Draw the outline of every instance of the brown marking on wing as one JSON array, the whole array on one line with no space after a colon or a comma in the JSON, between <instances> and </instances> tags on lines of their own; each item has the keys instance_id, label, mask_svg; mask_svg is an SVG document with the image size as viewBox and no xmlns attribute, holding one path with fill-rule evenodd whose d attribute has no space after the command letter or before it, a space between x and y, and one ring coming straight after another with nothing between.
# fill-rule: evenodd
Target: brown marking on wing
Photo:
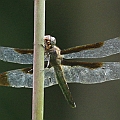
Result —
<instances>
[{"instance_id":1,"label":"brown marking on wing","mask_svg":"<svg viewBox=\"0 0 120 120\"><path fill-rule=\"evenodd\" d=\"M8 81L7 72L3 72L5 73L1 73L0 76L0 86L10 86L9 81L8 83L7 79Z\"/></svg>"},{"instance_id":2,"label":"brown marking on wing","mask_svg":"<svg viewBox=\"0 0 120 120\"><path fill-rule=\"evenodd\" d=\"M15 51L22 54L33 54L33 49L24 49L14 48Z\"/></svg>"},{"instance_id":3,"label":"brown marking on wing","mask_svg":"<svg viewBox=\"0 0 120 120\"><path fill-rule=\"evenodd\" d=\"M25 73L29 74L33 74L33 68L31 67L27 67L29 68L24 68L20 70L23 71Z\"/></svg>"},{"instance_id":4,"label":"brown marking on wing","mask_svg":"<svg viewBox=\"0 0 120 120\"><path fill-rule=\"evenodd\" d=\"M61 50L61 54L67 54L77 52L84 50L92 49L97 48L101 48L99 47L103 46L104 42L98 42L100 43L90 44L85 45L81 46L78 46L70 48L63 50Z\"/></svg>"},{"instance_id":5,"label":"brown marking on wing","mask_svg":"<svg viewBox=\"0 0 120 120\"><path fill-rule=\"evenodd\" d=\"M103 66L103 63L101 62L87 62L79 61L71 60L63 59L61 62L62 65L73 66L80 66L85 67L90 69L94 69L99 68Z\"/></svg>"}]
</instances>

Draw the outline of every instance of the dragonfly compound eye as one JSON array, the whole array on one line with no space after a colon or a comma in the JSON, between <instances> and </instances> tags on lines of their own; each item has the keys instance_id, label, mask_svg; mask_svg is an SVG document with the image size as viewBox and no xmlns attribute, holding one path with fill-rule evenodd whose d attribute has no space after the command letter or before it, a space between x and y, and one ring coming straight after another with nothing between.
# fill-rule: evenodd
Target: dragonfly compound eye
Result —
<instances>
[{"instance_id":1,"label":"dragonfly compound eye","mask_svg":"<svg viewBox=\"0 0 120 120\"><path fill-rule=\"evenodd\" d=\"M56 41L55 37L51 37L51 43L52 47L54 45L56 45Z\"/></svg>"}]
</instances>

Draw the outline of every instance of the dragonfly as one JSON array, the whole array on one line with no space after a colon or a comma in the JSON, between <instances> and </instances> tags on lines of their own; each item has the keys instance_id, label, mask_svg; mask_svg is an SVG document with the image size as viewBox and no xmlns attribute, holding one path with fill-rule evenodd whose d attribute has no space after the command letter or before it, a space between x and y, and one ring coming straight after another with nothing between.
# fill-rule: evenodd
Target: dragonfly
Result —
<instances>
[{"instance_id":1,"label":"dragonfly","mask_svg":"<svg viewBox=\"0 0 120 120\"><path fill-rule=\"evenodd\" d=\"M76 105L71 94L69 87L67 83L75 83L90 84L101 83L107 81L116 80L120 79L120 62L87 62L81 61L77 58L101 58L109 56L120 53L120 38L118 37L101 42L79 46L73 47L66 49L61 50L60 48L56 46L56 38L49 35L45 35L44 38L45 57L44 58L44 71L45 77L44 84L44 88L59 84L60 88L62 91L65 98L72 108L76 108ZM8 86L18 88L24 87L27 88L32 88L33 86L33 70L32 66L27 68L19 69L15 70L11 70L0 74L0 86ZM33 49L22 49L18 48L2 47L1 45L0 50L0 60L7 62L11 62L21 64L33 64Z\"/></svg>"}]
</instances>

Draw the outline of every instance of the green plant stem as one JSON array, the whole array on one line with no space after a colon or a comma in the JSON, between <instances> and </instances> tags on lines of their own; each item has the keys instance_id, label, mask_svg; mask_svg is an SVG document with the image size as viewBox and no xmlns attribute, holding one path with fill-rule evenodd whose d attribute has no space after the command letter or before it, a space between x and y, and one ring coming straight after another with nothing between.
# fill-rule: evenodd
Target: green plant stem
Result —
<instances>
[{"instance_id":1,"label":"green plant stem","mask_svg":"<svg viewBox=\"0 0 120 120\"><path fill-rule=\"evenodd\" d=\"M44 39L45 27L45 1L43 0L34 0L34 51L33 74L33 95L32 112L32 120L43 120L44 104L44 49L43 44L44 46L44 41L43 37Z\"/></svg>"}]
</instances>

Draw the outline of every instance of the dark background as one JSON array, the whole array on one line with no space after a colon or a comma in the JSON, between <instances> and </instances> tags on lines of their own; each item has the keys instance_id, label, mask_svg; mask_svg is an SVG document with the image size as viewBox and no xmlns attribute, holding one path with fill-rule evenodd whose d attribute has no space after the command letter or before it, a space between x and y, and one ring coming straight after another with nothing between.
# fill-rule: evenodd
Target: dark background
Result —
<instances>
[{"instance_id":1,"label":"dark background","mask_svg":"<svg viewBox=\"0 0 120 120\"><path fill-rule=\"evenodd\" d=\"M107 0L75 0L77 1L69 0L46 0L46 34L51 34L57 38L57 45L62 49L74 46L102 41L119 36L120 34L120 1L118 0L111 1ZM77 105L77 108L75 109L70 108L66 102L62 94L58 85L51 87L45 89L45 106L44 119L47 120L109 120L120 120L120 80L99 84L92 85L74 84L69 84L72 94ZM34 14L33 16L34 5L32 0L1 0L0 5L0 46L7 46L21 48L33 48L33 28ZM17 89L8 87L0 87L0 120L30 120L32 111L32 89L28 89L24 88ZM7 63L0 61L0 73L8 70L26 67L26 65L22 65ZM120 61L120 55L118 54L104 59L94 60L95 61Z\"/></svg>"}]
</instances>

